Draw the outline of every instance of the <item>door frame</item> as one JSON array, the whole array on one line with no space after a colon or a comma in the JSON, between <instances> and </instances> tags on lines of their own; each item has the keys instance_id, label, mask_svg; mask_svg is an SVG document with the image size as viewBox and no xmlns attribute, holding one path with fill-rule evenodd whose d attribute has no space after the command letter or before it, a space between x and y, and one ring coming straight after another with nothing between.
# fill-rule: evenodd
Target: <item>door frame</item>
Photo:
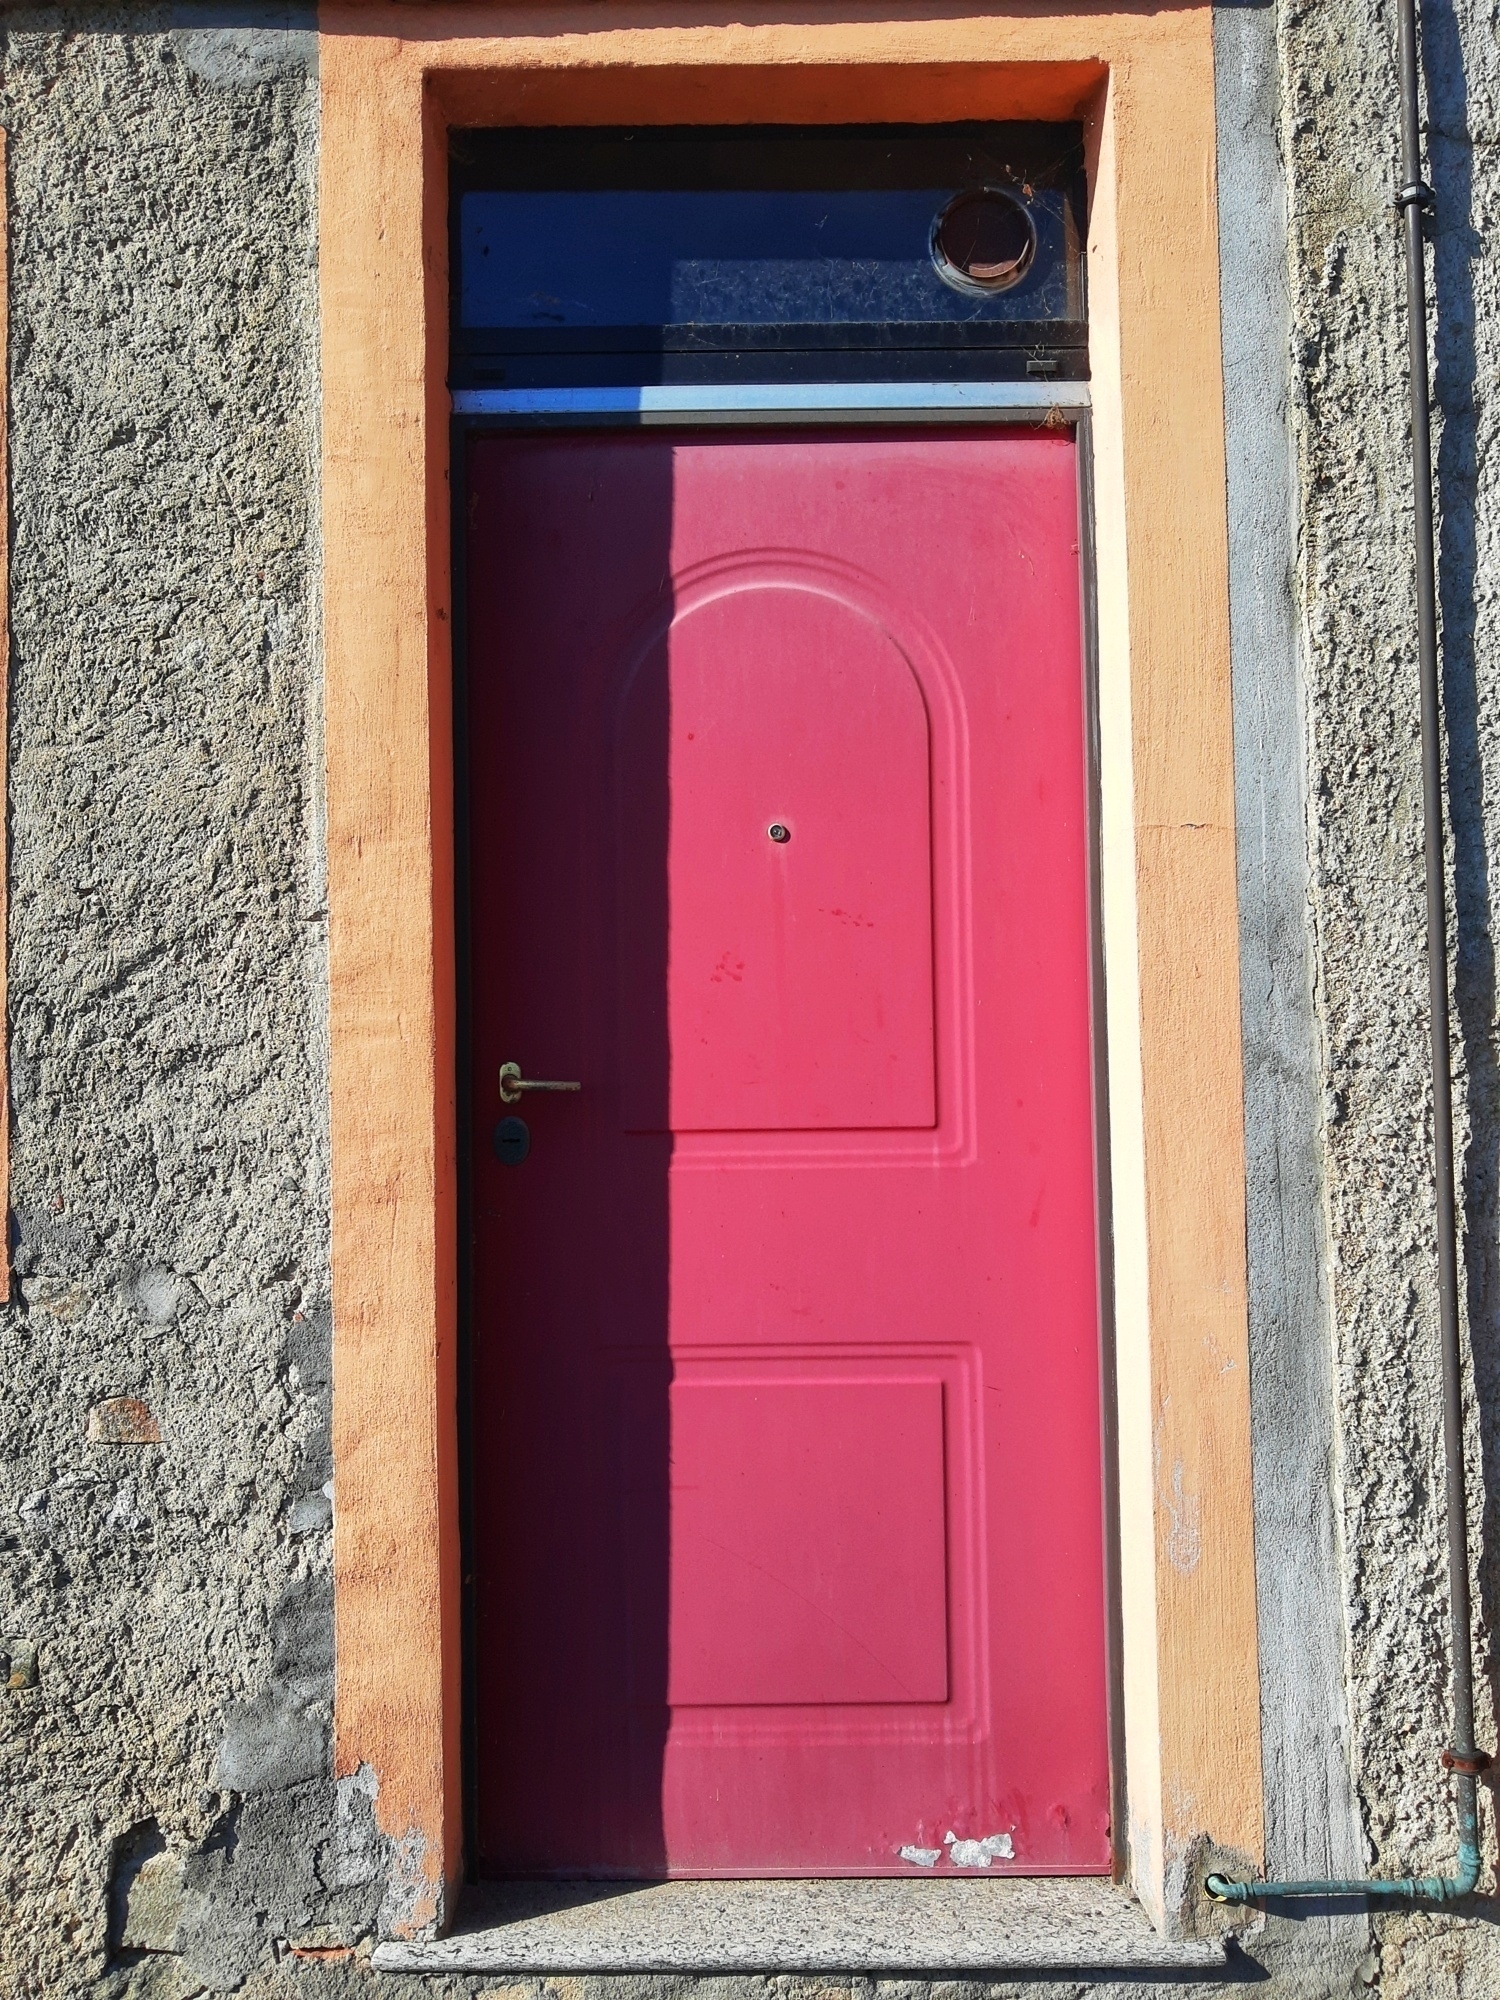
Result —
<instances>
[{"instance_id":1,"label":"door frame","mask_svg":"<svg viewBox=\"0 0 1500 2000\"><path fill-rule=\"evenodd\" d=\"M883 20L665 4L407 7L378 0L321 9L320 241L334 1323L336 1771L373 1775L376 1821L389 1838L388 1931L422 1936L450 1919L463 1862L462 1643L458 1421L458 1197L450 418L447 388L447 134L451 125L1083 118L1087 137L1102 938L1114 1283L1121 1714L1129 1882L1162 1929L1194 1926L1198 1864L1208 1852L1258 1869L1263 1845L1247 1369L1243 1142L1211 7L1044 10L1023 3L955 21L911 5Z\"/></svg>"}]
</instances>

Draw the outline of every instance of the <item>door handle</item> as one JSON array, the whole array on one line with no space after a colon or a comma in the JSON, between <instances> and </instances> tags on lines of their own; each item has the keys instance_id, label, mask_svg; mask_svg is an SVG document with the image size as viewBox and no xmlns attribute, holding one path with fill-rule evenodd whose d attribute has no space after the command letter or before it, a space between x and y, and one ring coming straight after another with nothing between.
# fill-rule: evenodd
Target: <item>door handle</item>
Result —
<instances>
[{"instance_id":1,"label":"door handle","mask_svg":"<svg viewBox=\"0 0 1500 2000\"><path fill-rule=\"evenodd\" d=\"M558 1092L579 1092L582 1085L576 1081L548 1081L523 1078L518 1063L506 1061L499 1068L499 1096L504 1103L520 1102L523 1093L533 1091Z\"/></svg>"}]
</instances>

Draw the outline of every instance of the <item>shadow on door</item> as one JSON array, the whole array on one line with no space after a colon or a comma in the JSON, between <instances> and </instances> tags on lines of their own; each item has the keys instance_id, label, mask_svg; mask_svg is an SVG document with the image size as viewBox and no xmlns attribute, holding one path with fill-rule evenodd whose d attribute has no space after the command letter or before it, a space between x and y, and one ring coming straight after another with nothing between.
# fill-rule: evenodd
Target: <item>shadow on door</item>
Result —
<instances>
[{"instance_id":1,"label":"shadow on door","mask_svg":"<svg viewBox=\"0 0 1500 2000\"><path fill-rule=\"evenodd\" d=\"M654 1875L663 1873L662 1768L667 1722L668 1396L667 861L667 634L672 615L670 451L629 452L627 440L552 435L477 439L470 450L466 553L471 1007L472 1395L479 1424L473 1468L474 1547L482 1552L475 1631L480 1872ZM496 1072L514 1061L527 1079L579 1081L577 1096L536 1092L502 1105Z\"/></svg>"}]
</instances>

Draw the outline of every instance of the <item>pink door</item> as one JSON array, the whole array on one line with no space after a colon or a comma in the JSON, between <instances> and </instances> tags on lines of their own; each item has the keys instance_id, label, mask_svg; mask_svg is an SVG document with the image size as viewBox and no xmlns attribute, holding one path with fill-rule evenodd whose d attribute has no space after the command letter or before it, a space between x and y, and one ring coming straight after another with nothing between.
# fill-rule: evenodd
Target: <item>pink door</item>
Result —
<instances>
[{"instance_id":1,"label":"pink door","mask_svg":"<svg viewBox=\"0 0 1500 2000\"><path fill-rule=\"evenodd\" d=\"M1067 435L966 433L542 434L479 439L471 450L468 524L472 950L475 1537L481 1858L485 1872L640 1876L1102 1871L1110 1865L1076 449ZM503 1062L582 1090L498 1101Z\"/></svg>"}]
</instances>

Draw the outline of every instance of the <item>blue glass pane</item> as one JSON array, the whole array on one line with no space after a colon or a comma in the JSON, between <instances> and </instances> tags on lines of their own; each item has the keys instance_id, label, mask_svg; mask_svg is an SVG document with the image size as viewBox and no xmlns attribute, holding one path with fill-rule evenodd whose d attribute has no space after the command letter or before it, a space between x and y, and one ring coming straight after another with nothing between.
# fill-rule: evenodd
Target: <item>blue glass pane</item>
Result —
<instances>
[{"instance_id":1,"label":"blue glass pane","mask_svg":"<svg viewBox=\"0 0 1500 2000\"><path fill-rule=\"evenodd\" d=\"M460 204L460 314L463 327L523 330L613 327L808 325L1038 321L1076 317L1078 302L1070 300L1064 191L1039 189L1029 203L1039 239L1032 269L1007 292L978 298L958 292L939 278L928 249L933 218L954 193L954 188L843 191L770 191L608 190L466 192Z\"/></svg>"}]
</instances>

